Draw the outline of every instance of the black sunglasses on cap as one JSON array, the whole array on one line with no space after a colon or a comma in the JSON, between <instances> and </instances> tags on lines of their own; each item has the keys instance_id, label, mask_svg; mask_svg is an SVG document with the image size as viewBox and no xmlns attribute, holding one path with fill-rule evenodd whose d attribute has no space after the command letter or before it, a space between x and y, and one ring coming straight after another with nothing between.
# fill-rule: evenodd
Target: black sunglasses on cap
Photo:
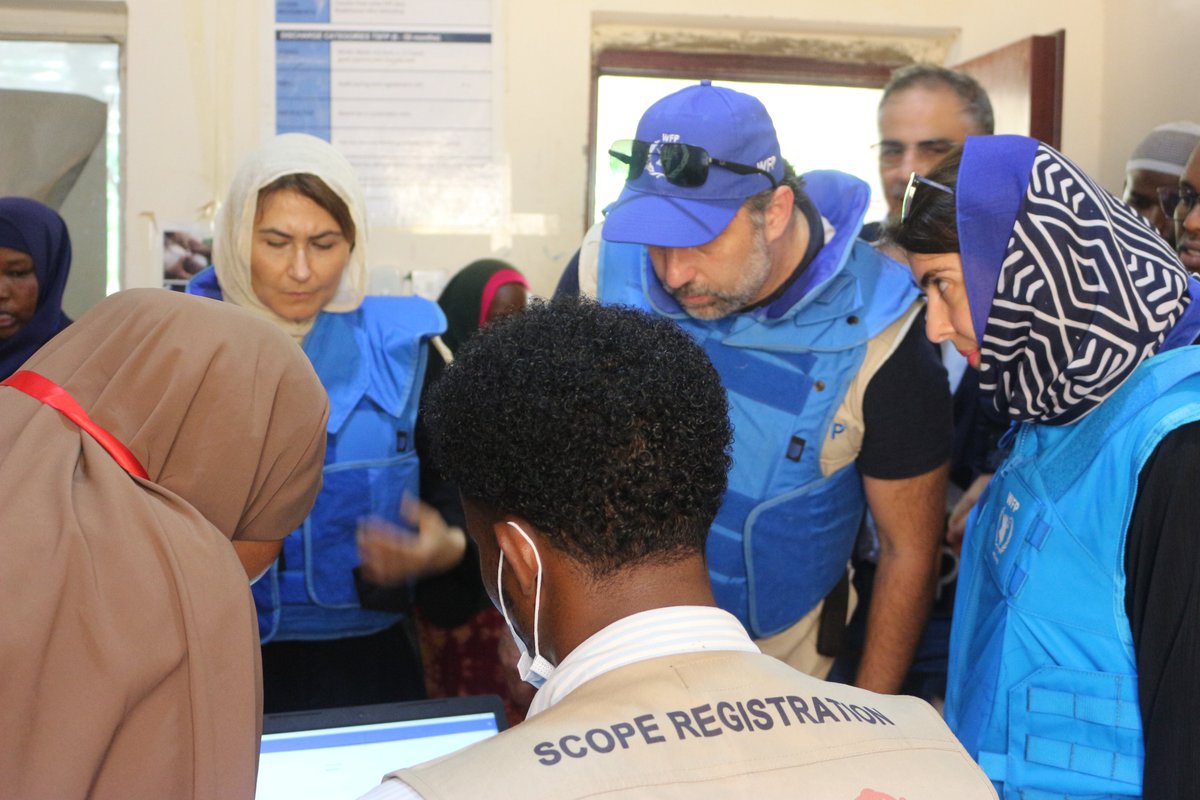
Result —
<instances>
[{"instance_id":1,"label":"black sunglasses on cap","mask_svg":"<svg viewBox=\"0 0 1200 800\"><path fill-rule=\"evenodd\" d=\"M735 163L712 157L705 149L699 146L673 142L648 142L640 140L618 140L609 148L610 164L615 172L626 172L625 181L635 180L642 174L652 156L656 154L662 168L662 175L671 184L686 188L694 188L704 185L707 180L710 166L716 166L741 175L761 174L770 180L772 190L780 185L772 174L758 167Z\"/></svg>"}]
</instances>

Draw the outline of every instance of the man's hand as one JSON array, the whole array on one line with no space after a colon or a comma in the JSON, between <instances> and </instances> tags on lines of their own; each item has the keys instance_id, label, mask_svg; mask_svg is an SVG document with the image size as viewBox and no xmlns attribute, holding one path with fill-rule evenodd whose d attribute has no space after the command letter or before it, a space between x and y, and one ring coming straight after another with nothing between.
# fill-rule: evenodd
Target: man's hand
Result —
<instances>
[{"instance_id":1,"label":"man's hand","mask_svg":"<svg viewBox=\"0 0 1200 800\"><path fill-rule=\"evenodd\" d=\"M959 499L950 513L946 538L947 543L954 551L956 555L960 553L968 517L991 478L992 473L983 473L976 478Z\"/></svg>"}]
</instances>

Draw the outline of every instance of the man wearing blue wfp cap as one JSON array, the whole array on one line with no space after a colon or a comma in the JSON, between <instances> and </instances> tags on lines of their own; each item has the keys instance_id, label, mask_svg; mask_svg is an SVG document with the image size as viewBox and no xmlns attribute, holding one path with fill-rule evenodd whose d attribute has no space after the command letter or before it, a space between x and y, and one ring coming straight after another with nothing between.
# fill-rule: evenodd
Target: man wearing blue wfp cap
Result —
<instances>
[{"instance_id":1,"label":"man wearing blue wfp cap","mask_svg":"<svg viewBox=\"0 0 1200 800\"><path fill-rule=\"evenodd\" d=\"M671 318L700 341L720 373L730 401L736 441L730 482L706 548L716 602L739 619L763 650L818 678L827 674L852 605L845 570L866 508L877 522L881 548L866 641L856 684L882 693L899 690L930 609L952 427L945 373L921 338L919 293L905 269L857 239L869 198L867 184L842 172L816 171L798 178L784 162L772 121L757 98L705 82L662 98L642 116L635 139L615 143L609 153L628 175L625 187L560 283L560 293L577 278L581 292Z\"/></svg>"}]
</instances>

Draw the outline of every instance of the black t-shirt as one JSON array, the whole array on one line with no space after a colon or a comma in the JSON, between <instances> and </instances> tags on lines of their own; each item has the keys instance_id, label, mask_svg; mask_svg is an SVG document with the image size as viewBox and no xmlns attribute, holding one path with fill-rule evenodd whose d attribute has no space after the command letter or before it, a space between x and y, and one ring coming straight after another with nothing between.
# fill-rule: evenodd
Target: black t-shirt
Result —
<instances>
[{"instance_id":1,"label":"black t-shirt","mask_svg":"<svg viewBox=\"0 0 1200 800\"><path fill-rule=\"evenodd\" d=\"M1163 438L1140 472L1135 504L1128 529L1125 554L1126 588L1125 604L1131 627L1138 675L1138 689L1145 741L1144 800L1161 800L1200 796L1200 688L1196 683L1200 677L1200 493L1196 485L1200 475L1200 421L1180 427Z\"/></svg>"},{"instance_id":2,"label":"black t-shirt","mask_svg":"<svg viewBox=\"0 0 1200 800\"><path fill-rule=\"evenodd\" d=\"M863 408L865 434L857 465L863 475L881 479L899 479L913 477L932 470L949 460L953 438L952 403L946 372L932 343L925 337L924 311L915 320L895 351L873 376L864 395Z\"/></svg>"}]
</instances>

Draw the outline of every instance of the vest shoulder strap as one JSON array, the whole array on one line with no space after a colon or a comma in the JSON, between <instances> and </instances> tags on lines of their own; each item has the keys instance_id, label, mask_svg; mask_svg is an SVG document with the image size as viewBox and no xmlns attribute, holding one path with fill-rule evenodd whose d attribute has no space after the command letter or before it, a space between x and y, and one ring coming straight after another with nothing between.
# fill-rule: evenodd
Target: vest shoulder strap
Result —
<instances>
[{"instance_id":1,"label":"vest shoulder strap","mask_svg":"<svg viewBox=\"0 0 1200 800\"><path fill-rule=\"evenodd\" d=\"M581 297L598 298L599 269L599 256L602 240L601 236L603 221L593 225L588 231L580 248L578 264L579 293Z\"/></svg>"},{"instance_id":2,"label":"vest shoulder strap","mask_svg":"<svg viewBox=\"0 0 1200 800\"><path fill-rule=\"evenodd\" d=\"M865 422L863 408L865 394L872 379L894 353L909 331L924 305L919 301L914 301L907 310L878 334L869 340L863 362L855 377L851 381L841 404L834 417L838 424L845 425L845 431L835 437L827 438L821 452L820 464L822 475L829 476L853 462L859 454L865 432Z\"/></svg>"}]
</instances>

